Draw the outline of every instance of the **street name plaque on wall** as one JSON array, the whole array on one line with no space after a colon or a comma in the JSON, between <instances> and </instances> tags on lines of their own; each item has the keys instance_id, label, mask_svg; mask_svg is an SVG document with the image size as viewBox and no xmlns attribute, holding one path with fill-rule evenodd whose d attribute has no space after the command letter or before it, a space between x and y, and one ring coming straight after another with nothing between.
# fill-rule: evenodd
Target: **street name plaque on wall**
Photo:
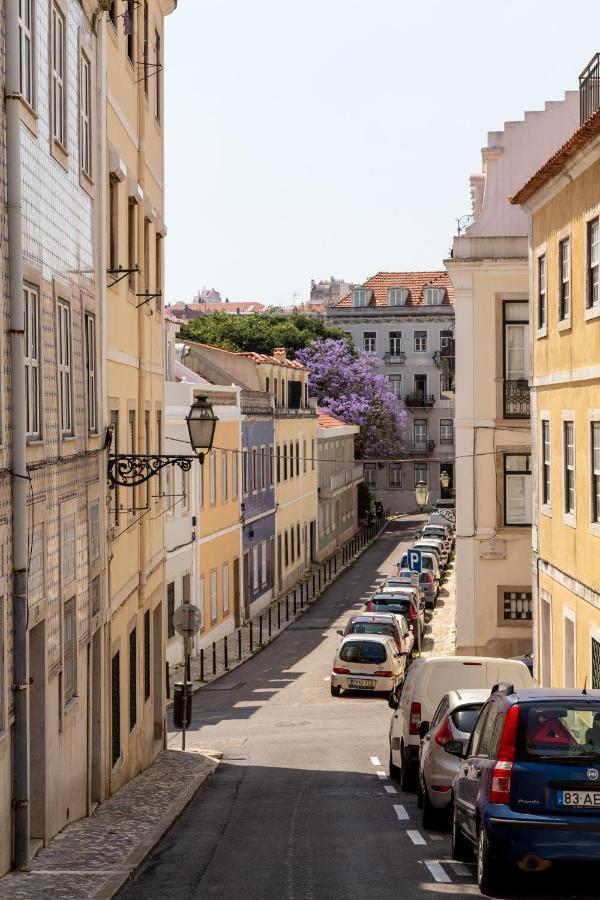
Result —
<instances>
[{"instance_id":1,"label":"street name plaque on wall","mask_svg":"<svg viewBox=\"0 0 600 900\"><path fill-rule=\"evenodd\" d=\"M479 558L482 560L500 560L506 558L506 541L502 540L493 540L489 540L480 542L479 549Z\"/></svg>"}]
</instances>

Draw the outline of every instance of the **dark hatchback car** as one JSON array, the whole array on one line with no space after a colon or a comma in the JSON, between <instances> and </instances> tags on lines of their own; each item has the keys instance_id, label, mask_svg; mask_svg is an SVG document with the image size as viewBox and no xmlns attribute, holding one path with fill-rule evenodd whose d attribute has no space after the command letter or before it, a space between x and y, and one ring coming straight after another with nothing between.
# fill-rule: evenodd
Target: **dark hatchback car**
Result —
<instances>
[{"instance_id":1,"label":"dark hatchback car","mask_svg":"<svg viewBox=\"0 0 600 900\"><path fill-rule=\"evenodd\" d=\"M560 861L598 862L600 858L600 691L581 692L570 689L514 689L511 685L497 686L482 710L465 751L461 742L449 741L445 749L461 758L453 786L454 808L452 835L453 856L464 861L475 849L477 860L477 881L483 893L493 892L504 887L513 865L527 872L541 871Z\"/></svg>"}]
</instances>

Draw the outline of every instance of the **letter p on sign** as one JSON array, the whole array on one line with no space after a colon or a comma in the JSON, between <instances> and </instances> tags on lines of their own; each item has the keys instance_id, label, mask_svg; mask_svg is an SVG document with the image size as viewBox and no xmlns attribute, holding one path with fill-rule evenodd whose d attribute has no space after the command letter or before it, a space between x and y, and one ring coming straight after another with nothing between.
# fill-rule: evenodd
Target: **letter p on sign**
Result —
<instances>
[{"instance_id":1,"label":"letter p on sign","mask_svg":"<svg viewBox=\"0 0 600 900\"><path fill-rule=\"evenodd\" d=\"M416 549L408 549L408 567L411 571L420 573L422 569L421 551Z\"/></svg>"}]
</instances>

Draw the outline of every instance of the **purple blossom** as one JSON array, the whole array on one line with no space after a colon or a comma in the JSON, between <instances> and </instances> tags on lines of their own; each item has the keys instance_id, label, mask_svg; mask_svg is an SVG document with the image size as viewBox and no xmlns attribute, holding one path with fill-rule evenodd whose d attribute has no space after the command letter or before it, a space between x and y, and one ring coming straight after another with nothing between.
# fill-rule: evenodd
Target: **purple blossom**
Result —
<instances>
[{"instance_id":1,"label":"purple blossom","mask_svg":"<svg viewBox=\"0 0 600 900\"><path fill-rule=\"evenodd\" d=\"M316 397L321 410L346 422L360 426L360 431L356 438L356 458L375 458L396 456L402 451L403 435L406 425L406 413L399 405L384 376L377 373L379 360L376 354L354 350L346 340L323 339L315 341L308 347L297 352L295 359L309 368L309 393Z\"/></svg>"}]
</instances>

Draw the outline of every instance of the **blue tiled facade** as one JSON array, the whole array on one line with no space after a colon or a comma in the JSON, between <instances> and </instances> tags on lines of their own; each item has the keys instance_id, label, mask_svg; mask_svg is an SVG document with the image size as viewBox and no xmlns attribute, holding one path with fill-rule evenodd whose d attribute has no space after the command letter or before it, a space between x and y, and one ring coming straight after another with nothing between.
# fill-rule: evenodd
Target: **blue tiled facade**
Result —
<instances>
[{"instance_id":1,"label":"blue tiled facade","mask_svg":"<svg viewBox=\"0 0 600 900\"><path fill-rule=\"evenodd\" d=\"M243 472L243 551L247 558L247 600L250 605L271 591L273 563L271 557L274 552L275 522L275 473L271 471L274 443L274 419L250 418L242 422Z\"/></svg>"}]
</instances>

